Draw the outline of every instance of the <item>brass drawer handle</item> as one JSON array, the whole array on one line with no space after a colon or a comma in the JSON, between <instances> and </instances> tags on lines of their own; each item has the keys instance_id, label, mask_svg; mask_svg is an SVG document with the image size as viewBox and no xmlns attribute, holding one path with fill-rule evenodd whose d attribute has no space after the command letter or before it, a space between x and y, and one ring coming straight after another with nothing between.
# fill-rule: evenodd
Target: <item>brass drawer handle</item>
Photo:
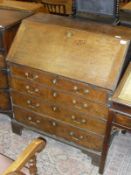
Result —
<instances>
[{"instance_id":1,"label":"brass drawer handle","mask_svg":"<svg viewBox=\"0 0 131 175\"><path fill-rule=\"evenodd\" d=\"M80 120L82 121L78 121L75 115L72 115L71 118L74 123L81 124L86 124L87 122L87 120L85 119Z\"/></svg>"},{"instance_id":2,"label":"brass drawer handle","mask_svg":"<svg viewBox=\"0 0 131 175\"><path fill-rule=\"evenodd\" d=\"M29 116L27 117L30 122L32 119L32 118L33 117Z\"/></svg>"},{"instance_id":3,"label":"brass drawer handle","mask_svg":"<svg viewBox=\"0 0 131 175\"><path fill-rule=\"evenodd\" d=\"M73 89L75 91L78 93L80 92L77 90L79 90L77 86L74 86ZM87 89L85 89L84 92L84 94L89 94L90 91Z\"/></svg>"},{"instance_id":4,"label":"brass drawer handle","mask_svg":"<svg viewBox=\"0 0 131 175\"><path fill-rule=\"evenodd\" d=\"M52 109L55 113L58 109L56 106L53 106Z\"/></svg>"},{"instance_id":5,"label":"brass drawer handle","mask_svg":"<svg viewBox=\"0 0 131 175\"><path fill-rule=\"evenodd\" d=\"M38 78L40 76L36 75L31 75L30 73L26 72L25 75L28 80L34 80Z\"/></svg>"},{"instance_id":6,"label":"brass drawer handle","mask_svg":"<svg viewBox=\"0 0 131 175\"><path fill-rule=\"evenodd\" d=\"M54 122L51 122L52 126L56 127L55 126L57 125L56 122L52 121Z\"/></svg>"},{"instance_id":7,"label":"brass drawer handle","mask_svg":"<svg viewBox=\"0 0 131 175\"><path fill-rule=\"evenodd\" d=\"M84 139L84 136L80 135L82 136L76 137L74 132L72 130L69 134L72 138L73 139L77 141L80 141Z\"/></svg>"},{"instance_id":8,"label":"brass drawer handle","mask_svg":"<svg viewBox=\"0 0 131 175\"><path fill-rule=\"evenodd\" d=\"M40 120L36 120L36 122L34 122L33 123L32 118L33 117L29 116L27 118L30 122L31 123L35 125L40 123Z\"/></svg>"},{"instance_id":9,"label":"brass drawer handle","mask_svg":"<svg viewBox=\"0 0 131 175\"><path fill-rule=\"evenodd\" d=\"M74 98L72 101L73 106L74 105L78 104L77 103L77 102ZM88 106L87 102L86 104L85 102L83 105L84 108L87 108ZM80 108L82 107L78 106L76 107Z\"/></svg>"},{"instance_id":10,"label":"brass drawer handle","mask_svg":"<svg viewBox=\"0 0 131 175\"><path fill-rule=\"evenodd\" d=\"M89 94L90 91L87 89L85 89L84 92L85 94Z\"/></svg>"},{"instance_id":11,"label":"brass drawer handle","mask_svg":"<svg viewBox=\"0 0 131 175\"><path fill-rule=\"evenodd\" d=\"M52 82L54 85L57 83L57 79L53 79Z\"/></svg>"},{"instance_id":12,"label":"brass drawer handle","mask_svg":"<svg viewBox=\"0 0 131 175\"><path fill-rule=\"evenodd\" d=\"M58 93L57 95L57 92L53 92L52 96L53 94L53 97L57 97Z\"/></svg>"},{"instance_id":13,"label":"brass drawer handle","mask_svg":"<svg viewBox=\"0 0 131 175\"><path fill-rule=\"evenodd\" d=\"M38 93L39 91L39 89L38 88L32 89L31 88L29 85L26 85L25 87L28 93L31 94Z\"/></svg>"},{"instance_id":14,"label":"brass drawer handle","mask_svg":"<svg viewBox=\"0 0 131 175\"><path fill-rule=\"evenodd\" d=\"M38 103L34 104L30 101L32 100L27 100L27 102L28 106L34 109L35 108L41 107L40 106L40 104Z\"/></svg>"},{"instance_id":15,"label":"brass drawer handle","mask_svg":"<svg viewBox=\"0 0 131 175\"><path fill-rule=\"evenodd\" d=\"M74 105L78 102L74 99L73 98L72 102Z\"/></svg>"},{"instance_id":16,"label":"brass drawer handle","mask_svg":"<svg viewBox=\"0 0 131 175\"><path fill-rule=\"evenodd\" d=\"M85 102L83 105L84 108L87 108L88 106L87 102L86 104Z\"/></svg>"},{"instance_id":17,"label":"brass drawer handle","mask_svg":"<svg viewBox=\"0 0 131 175\"><path fill-rule=\"evenodd\" d=\"M36 120L36 123L39 124L40 122L40 120Z\"/></svg>"},{"instance_id":18,"label":"brass drawer handle","mask_svg":"<svg viewBox=\"0 0 131 175\"><path fill-rule=\"evenodd\" d=\"M77 85L76 87L75 85L73 88L74 91L77 91L78 89Z\"/></svg>"}]
</instances>

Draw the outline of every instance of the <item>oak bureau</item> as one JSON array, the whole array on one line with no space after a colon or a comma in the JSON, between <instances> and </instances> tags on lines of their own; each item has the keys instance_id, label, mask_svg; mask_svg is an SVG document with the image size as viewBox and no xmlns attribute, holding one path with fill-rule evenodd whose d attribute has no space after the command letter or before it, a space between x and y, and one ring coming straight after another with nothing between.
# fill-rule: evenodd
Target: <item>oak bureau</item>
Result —
<instances>
[{"instance_id":1,"label":"oak bureau","mask_svg":"<svg viewBox=\"0 0 131 175\"><path fill-rule=\"evenodd\" d=\"M9 76L10 82L10 92L13 109L12 127L13 131L20 134L23 127L27 127L79 148L91 155L94 163L98 162L101 157L102 148L104 139L108 113L108 108L110 105L110 98L115 90L124 68L129 59L127 56L130 44L128 40L115 37L102 33L92 32L89 30L84 30L50 23L28 20L24 20L21 25L8 55L7 58L8 65L10 72Z\"/></svg>"},{"instance_id":2,"label":"oak bureau","mask_svg":"<svg viewBox=\"0 0 131 175\"><path fill-rule=\"evenodd\" d=\"M10 47L15 35L20 24L21 20L31 15L33 13L29 12L21 11L16 11L0 9L0 112L5 113L11 114L10 97L9 99L8 89L8 85L7 74L8 72L5 59L6 56Z\"/></svg>"}]
</instances>

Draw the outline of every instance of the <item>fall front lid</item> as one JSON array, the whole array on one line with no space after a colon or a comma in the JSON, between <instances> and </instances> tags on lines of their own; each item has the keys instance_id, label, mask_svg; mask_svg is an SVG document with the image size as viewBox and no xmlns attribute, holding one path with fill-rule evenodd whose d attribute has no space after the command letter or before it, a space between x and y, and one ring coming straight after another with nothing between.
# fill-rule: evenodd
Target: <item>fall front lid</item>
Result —
<instances>
[{"instance_id":1,"label":"fall front lid","mask_svg":"<svg viewBox=\"0 0 131 175\"><path fill-rule=\"evenodd\" d=\"M53 73L67 77L73 79L88 83L107 89L114 90L116 86L124 63L126 59L127 52L129 45L129 41L119 39L119 38L100 33L94 33L90 31L85 31L72 28L65 27L57 25L34 22L24 20L19 30L8 55L7 60L14 63L27 66L41 70Z\"/></svg>"}]
</instances>

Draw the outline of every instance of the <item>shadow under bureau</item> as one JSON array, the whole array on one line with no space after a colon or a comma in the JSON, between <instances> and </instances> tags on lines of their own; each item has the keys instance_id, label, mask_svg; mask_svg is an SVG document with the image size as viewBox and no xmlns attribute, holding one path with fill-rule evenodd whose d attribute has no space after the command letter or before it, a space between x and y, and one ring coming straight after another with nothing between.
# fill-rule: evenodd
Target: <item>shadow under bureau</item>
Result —
<instances>
[{"instance_id":1,"label":"shadow under bureau","mask_svg":"<svg viewBox=\"0 0 131 175\"><path fill-rule=\"evenodd\" d=\"M126 56L129 48L130 42L126 40L119 39L105 34L88 31L80 30L76 28L64 27L59 25L42 23L28 20L24 20L16 36L7 58L10 73L9 77L10 81L10 92L13 110L12 127L13 131L20 134L23 127L27 127L30 128L59 140L77 147L87 152L93 157L93 162L98 163L101 156L108 114L109 100L117 85L123 69L128 58Z\"/></svg>"}]
</instances>

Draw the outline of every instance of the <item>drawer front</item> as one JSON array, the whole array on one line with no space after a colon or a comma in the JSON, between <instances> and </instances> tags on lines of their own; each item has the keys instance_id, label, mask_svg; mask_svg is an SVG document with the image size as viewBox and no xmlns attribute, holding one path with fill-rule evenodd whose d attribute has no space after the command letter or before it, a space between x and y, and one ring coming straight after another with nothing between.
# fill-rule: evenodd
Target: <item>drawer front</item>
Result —
<instances>
[{"instance_id":1,"label":"drawer front","mask_svg":"<svg viewBox=\"0 0 131 175\"><path fill-rule=\"evenodd\" d=\"M7 78L7 71L5 70L0 70L0 88L7 88L8 87Z\"/></svg>"},{"instance_id":2,"label":"drawer front","mask_svg":"<svg viewBox=\"0 0 131 175\"><path fill-rule=\"evenodd\" d=\"M120 111L126 114L131 115L131 109L130 105L128 106L129 105L124 105L117 102L115 103L114 101L112 104L112 109L115 109L116 111Z\"/></svg>"},{"instance_id":3,"label":"drawer front","mask_svg":"<svg viewBox=\"0 0 131 175\"><path fill-rule=\"evenodd\" d=\"M18 76L34 82L37 82L45 85L51 87L65 91L67 91L76 95L81 96L92 101L93 101L104 104L107 103L109 94L109 91L103 90L101 88L97 88L90 85L69 79L56 75L38 70L23 66L18 66L13 64L13 65L10 66L11 73L16 76Z\"/></svg>"},{"instance_id":4,"label":"drawer front","mask_svg":"<svg viewBox=\"0 0 131 175\"><path fill-rule=\"evenodd\" d=\"M96 151L101 151L102 147L103 139L103 137L100 137L94 134L90 134L90 133L84 131L72 126L65 124L44 116L37 115L34 113L27 111L22 110L16 107L14 107L14 109L15 119L20 122L27 125L27 126L31 126L33 127L41 130L48 133L59 137L82 146L87 148L92 149Z\"/></svg>"},{"instance_id":5,"label":"drawer front","mask_svg":"<svg viewBox=\"0 0 131 175\"><path fill-rule=\"evenodd\" d=\"M18 94L20 93L13 92L12 95L12 99L14 104L26 108L35 112L41 113L45 115L48 115L59 120L64 121L73 125L84 129L89 130L98 134L103 135L104 135L105 132L106 122L101 120L101 119L93 117L88 114L85 114L71 110L55 104L44 103L36 100L37 99L30 98L29 96L25 96L22 94Z\"/></svg>"},{"instance_id":6,"label":"drawer front","mask_svg":"<svg viewBox=\"0 0 131 175\"><path fill-rule=\"evenodd\" d=\"M7 111L11 109L10 98L9 97L9 93L3 90L4 91L0 90L0 111Z\"/></svg>"},{"instance_id":7,"label":"drawer front","mask_svg":"<svg viewBox=\"0 0 131 175\"><path fill-rule=\"evenodd\" d=\"M79 97L75 95L73 95L69 93L62 92L54 89L45 87L46 86L41 86L37 83L34 83L27 81L19 79L13 78L12 80L11 78L11 83L10 83L12 88L17 90L18 91L26 93L30 95L35 95L33 96L41 97L46 100L53 102L51 103L56 103L65 105L69 108L71 108L75 110L78 110L82 112L86 112L86 113L91 111L91 114L98 116L102 116L103 117L107 115L107 107L101 104L96 103L88 101L87 99ZM92 109L94 110L91 110Z\"/></svg>"},{"instance_id":8,"label":"drawer front","mask_svg":"<svg viewBox=\"0 0 131 175\"><path fill-rule=\"evenodd\" d=\"M114 122L123 126L127 127L131 129L131 115L130 118L124 115L120 114L116 114L116 116L114 120Z\"/></svg>"},{"instance_id":9,"label":"drawer front","mask_svg":"<svg viewBox=\"0 0 131 175\"><path fill-rule=\"evenodd\" d=\"M53 114L54 116L54 112L56 116L59 110L60 112L60 107L59 107L60 105L56 104L58 103L52 103L44 101L44 98L42 101L42 98L38 98L32 97L31 96L20 93L13 91L12 92L12 99L14 104L25 107L26 108L27 108L40 113L45 113L49 112L47 113L52 116ZM101 118L100 113L99 111L103 109L99 109L99 106L97 111L96 104L91 103L90 107L87 113L87 114L93 116L99 116L97 117ZM70 109L72 108L68 108L64 105L61 105L61 107L65 108L66 111L66 109ZM106 115L104 115L105 119L107 119L108 110ZM79 110L75 112L80 112Z\"/></svg>"},{"instance_id":10,"label":"drawer front","mask_svg":"<svg viewBox=\"0 0 131 175\"><path fill-rule=\"evenodd\" d=\"M0 54L0 69L3 68L7 67L6 66L5 60L3 55Z\"/></svg>"}]
</instances>

